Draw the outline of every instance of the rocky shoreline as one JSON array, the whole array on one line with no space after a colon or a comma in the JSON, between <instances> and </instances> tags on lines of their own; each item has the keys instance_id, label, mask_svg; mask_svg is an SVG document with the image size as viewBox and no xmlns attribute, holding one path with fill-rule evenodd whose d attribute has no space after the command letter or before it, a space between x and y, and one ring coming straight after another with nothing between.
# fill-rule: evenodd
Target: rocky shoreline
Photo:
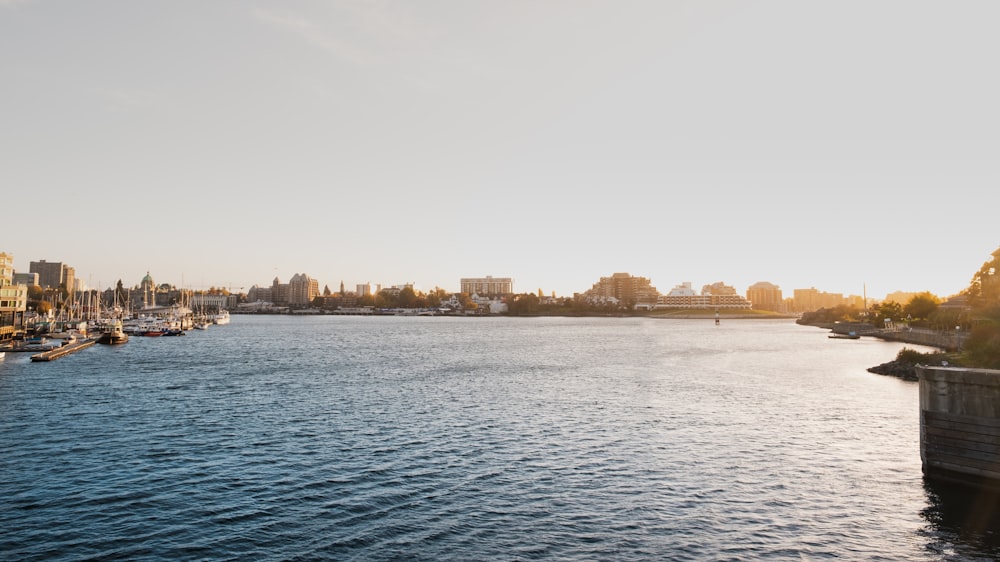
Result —
<instances>
[{"instance_id":1,"label":"rocky shoreline","mask_svg":"<svg viewBox=\"0 0 1000 562\"><path fill-rule=\"evenodd\" d=\"M867 371L876 374L891 376L909 381L918 381L915 368L916 363L912 363L898 360L894 360L883 364L868 368Z\"/></svg>"}]
</instances>

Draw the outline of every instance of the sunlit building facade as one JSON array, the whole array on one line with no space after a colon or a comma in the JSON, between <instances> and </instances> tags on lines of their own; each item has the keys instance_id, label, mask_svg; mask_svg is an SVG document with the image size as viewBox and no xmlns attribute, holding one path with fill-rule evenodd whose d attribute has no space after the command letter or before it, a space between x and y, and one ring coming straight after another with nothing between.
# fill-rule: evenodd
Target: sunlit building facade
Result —
<instances>
[{"instance_id":1,"label":"sunlit building facade","mask_svg":"<svg viewBox=\"0 0 1000 562\"><path fill-rule=\"evenodd\" d=\"M752 308L756 310L779 312L785 312L785 306L784 301L780 287L768 282L759 282L750 286L747 290L746 298L752 303Z\"/></svg>"},{"instance_id":2,"label":"sunlit building facade","mask_svg":"<svg viewBox=\"0 0 1000 562\"><path fill-rule=\"evenodd\" d=\"M27 305L27 285L14 283L13 257L9 254L0 252L0 341L6 342L12 338L15 331L19 330L23 325L24 315Z\"/></svg>"},{"instance_id":3,"label":"sunlit building facade","mask_svg":"<svg viewBox=\"0 0 1000 562\"><path fill-rule=\"evenodd\" d=\"M588 299L606 300L612 298L619 302L626 303L636 306L651 306L656 304L660 295L648 278L633 276L628 273L615 273L611 276L602 278L583 294Z\"/></svg>"},{"instance_id":4,"label":"sunlit building facade","mask_svg":"<svg viewBox=\"0 0 1000 562\"><path fill-rule=\"evenodd\" d=\"M483 278L464 278L460 279L460 292L470 295L487 296L501 296L513 294L513 283L512 278L495 278L491 276L487 276Z\"/></svg>"}]
</instances>

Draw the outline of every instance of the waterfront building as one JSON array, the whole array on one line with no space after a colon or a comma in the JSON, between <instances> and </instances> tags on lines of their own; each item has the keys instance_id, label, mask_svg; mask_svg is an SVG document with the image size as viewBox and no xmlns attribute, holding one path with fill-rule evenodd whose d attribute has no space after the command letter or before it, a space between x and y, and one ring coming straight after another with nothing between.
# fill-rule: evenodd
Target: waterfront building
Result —
<instances>
[{"instance_id":1,"label":"waterfront building","mask_svg":"<svg viewBox=\"0 0 1000 562\"><path fill-rule=\"evenodd\" d=\"M785 308L784 301L780 287L768 282L759 282L750 286L747 290L746 297L752 304L752 308L756 310L779 312L784 312Z\"/></svg>"},{"instance_id":2,"label":"waterfront building","mask_svg":"<svg viewBox=\"0 0 1000 562\"><path fill-rule=\"evenodd\" d=\"M218 293L212 293L200 292L191 295L189 307L194 311L218 312L229 308L229 295Z\"/></svg>"},{"instance_id":3,"label":"waterfront building","mask_svg":"<svg viewBox=\"0 0 1000 562\"><path fill-rule=\"evenodd\" d=\"M793 292L793 312L811 312L825 308L833 308L847 303L842 294L821 292L814 288L807 289L795 289Z\"/></svg>"},{"instance_id":4,"label":"waterfront building","mask_svg":"<svg viewBox=\"0 0 1000 562\"><path fill-rule=\"evenodd\" d=\"M491 276L487 276L483 278L460 278L460 292L470 295L478 295L482 297L491 297L504 296L513 294L513 283L512 278L507 277L499 278L495 278Z\"/></svg>"},{"instance_id":5,"label":"waterfront building","mask_svg":"<svg viewBox=\"0 0 1000 562\"><path fill-rule=\"evenodd\" d=\"M628 273L618 272L609 277L603 277L588 290L584 294L588 300L613 298L620 302L630 304L635 307L656 305L661 294L651 284L649 278L633 276Z\"/></svg>"},{"instance_id":6,"label":"waterfront building","mask_svg":"<svg viewBox=\"0 0 1000 562\"><path fill-rule=\"evenodd\" d=\"M0 251L0 342L6 342L13 338L14 333L22 328L24 323L24 317L27 307L27 285L14 282L13 256Z\"/></svg>"},{"instance_id":7,"label":"waterfront building","mask_svg":"<svg viewBox=\"0 0 1000 562\"><path fill-rule=\"evenodd\" d=\"M359 297L352 294L333 294L329 295L322 295L317 298L318 307L325 310L334 310L343 308L348 309L352 309L359 306Z\"/></svg>"},{"instance_id":8,"label":"waterfront building","mask_svg":"<svg viewBox=\"0 0 1000 562\"><path fill-rule=\"evenodd\" d=\"M320 295L319 283L318 280L310 278L307 274L302 273L293 275L288 285L288 305L292 307L305 307L310 306L314 298Z\"/></svg>"},{"instance_id":9,"label":"waterfront building","mask_svg":"<svg viewBox=\"0 0 1000 562\"><path fill-rule=\"evenodd\" d=\"M29 270L30 273L37 273L39 277L39 286L46 289L57 289L64 286L69 290L73 289L75 281L75 270L61 262L46 262L46 260L30 261Z\"/></svg>"},{"instance_id":10,"label":"waterfront building","mask_svg":"<svg viewBox=\"0 0 1000 562\"><path fill-rule=\"evenodd\" d=\"M262 302L266 302L270 303L273 302L271 287L262 287L255 285L248 290L246 301L250 303Z\"/></svg>"},{"instance_id":11,"label":"waterfront building","mask_svg":"<svg viewBox=\"0 0 1000 562\"><path fill-rule=\"evenodd\" d=\"M297 307L301 308L310 306L315 298L321 295L318 281L305 274L295 274L287 284L281 283L279 278L275 277L270 287L260 287L255 285L249 289L246 300L250 303L270 303L279 306Z\"/></svg>"},{"instance_id":12,"label":"waterfront building","mask_svg":"<svg viewBox=\"0 0 1000 562\"><path fill-rule=\"evenodd\" d=\"M669 292L658 299L654 308L659 309L679 308L690 309L752 309L752 303L737 293L733 287L720 282L710 285L703 286L701 293L696 293L693 288L691 282L685 282L676 286Z\"/></svg>"}]
</instances>

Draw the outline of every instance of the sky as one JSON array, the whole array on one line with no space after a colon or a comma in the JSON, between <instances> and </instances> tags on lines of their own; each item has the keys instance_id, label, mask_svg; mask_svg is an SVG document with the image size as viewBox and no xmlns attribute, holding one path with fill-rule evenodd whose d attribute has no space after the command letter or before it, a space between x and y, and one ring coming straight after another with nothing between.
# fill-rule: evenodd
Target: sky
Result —
<instances>
[{"instance_id":1,"label":"sky","mask_svg":"<svg viewBox=\"0 0 1000 562\"><path fill-rule=\"evenodd\" d=\"M779 285L786 297L803 288L879 299L894 291L956 295L1000 245L1000 75L996 71L1000 3L994 1L852 0L834 2L764 1L379 1L0 0L0 251L13 255L15 270L27 273L31 261L64 262L91 288L137 285L148 271L155 281L193 289L225 287L238 292L304 273L332 290L364 284L458 291L461 277L511 277L516 291L570 296L617 272L646 277L662 294L687 281L697 288L720 281L742 292L759 281Z\"/></svg>"}]
</instances>

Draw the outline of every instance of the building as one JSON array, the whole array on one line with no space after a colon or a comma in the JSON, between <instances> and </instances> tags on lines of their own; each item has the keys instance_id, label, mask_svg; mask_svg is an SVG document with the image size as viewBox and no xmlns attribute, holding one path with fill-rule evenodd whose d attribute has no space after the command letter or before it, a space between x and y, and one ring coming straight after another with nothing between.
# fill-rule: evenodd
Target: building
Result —
<instances>
[{"instance_id":1,"label":"building","mask_svg":"<svg viewBox=\"0 0 1000 562\"><path fill-rule=\"evenodd\" d=\"M752 302L739 295L733 287L720 282L710 285L703 286L701 293L697 294L693 288L691 282L685 282L676 286L668 293L657 300L655 308L659 309L672 308L695 309L751 309Z\"/></svg>"},{"instance_id":2,"label":"building","mask_svg":"<svg viewBox=\"0 0 1000 562\"><path fill-rule=\"evenodd\" d=\"M768 282L759 282L750 286L747 290L746 297L752 304L752 308L756 310L779 312L784 312L785 308L784 301L780 287Z\"/></svg>"},{"instance_id":3,"label":"building","mask_svg":"<svg viewBox=\"0 0 1000 562\"><path fill-rule=\"evenodd\" d=\"M321 295L318 281L305 274L295 274L287 284L281 283L279 278L275 277L270 288L255 285L248 290L247 301L251 303L272 303L279 306L285 306L293 308L305 308L311 306L315 298Z\"/></svg>"},{"instance_id":4,"label":"building","mask_svg":"<svg viewBox=\"0 0 1000 562\"><path fill-rule=\"evenodd\" d=\"M907 304L915 297L921 293L911 292L897 291L892 293L887 294L883 302L893 302L903 305Z\"/></svg>"},{"instance_id":5,"label":"building","mask_svg":"<svg viewBox=\"0 0 1000 562\"><path fill-rule=\"evenodd\" d=\"M288 285L288 299L287 304L291 307L306 307L310 306L314 298L320 295L319 282L303 273L293 275Z\"/></svg>"},{"instance_id":6,"label":"building","mask_svg":"<svg viewBox=\"0 0 1000 562\"><path fill-rule=\"evenodd\" d=\"M38 285L45 289L57 289L64 286L69 290L73 289L75 285L75 270L71 267L67 266L60 262L46 262L46 260L36 261L30 262L29 273L37 273L39 277Z\"/></svg>"},{"instance_id":7,"label":"building","mask_svg":"<svg viewBox=\"0 0 1000 562\"><path fill-rule=\"evenodd\" d=\"M513 285L512 278L495 278L491 276L487 276L483 278L460 278L460 292L470 295L477 295L483 297L503 296L513 294Z\"/></svg>"},{"instance_id":8,"label":"building","mask_svg":"<svg viewBox=\"0 0 1000 562\"><path fill-rule=\"evenodd\" d=\"M231 308L229 305L229 295L218 293L210 293L203 292L199 293L195 293L190 296L190 301L189 308L194 311L216 313Z\"/></svg>"},{"instance_id":9,"label":"building","mask_svg":"<svg viewBox=\"0 0 1000 562\"><path fill-rule=\"evenodd\" d=\"M13 256L6 253L0 252L0 342L6 342L11 339L16 331L20 331L24 323L24 315L27 308L27 284L14 284Z\"/></svg>"},{"instance_id":10,"label":"building","mask_svg":"<svg viewBox=\"0 0 1000 562\"><path fill-rule=\"evenodd\" d=\"M660 294L647 278L633 276L627 273L615 273L611 276L602 278L583 294L590 301L605 301L610 298L614 298L619 302L625 303L634 307L655 305L658 301Z\"/></svg>"},{"instance_id":11,"label":"building","mask_svg":"<svg viewBox=\"0 0 1000 562\"><path fill-rule=\"evenodd\" d=\"M273 302L271 287L260 287L255 285L249 289L247 295L247 301L251 303L260 302L266 302L270 303Z\"/></svg>"},{"instance_id":12,"label":"building","mask_svg":"<svg viewBox=\"0 0 1000 562\"><path fill-rule=\"evenodd\" d=\"M14 273L13 278L13 284L23 284L29 286L39 286L39 275L36 273Z\"/></svg>"},{"instance_id":13,"label":"building","mask_svg":"<svg viewBox=\"0 0 1000 562\"><path fill-rule=\"evenodd\" d=\"M793 299L792 304L794 312L811 312L823 309L828 309L837 307L846 303L846 301L842 294L821 292L814 288L807 289L795 289L793 292Z\"/></svg>"}]
</instances>

